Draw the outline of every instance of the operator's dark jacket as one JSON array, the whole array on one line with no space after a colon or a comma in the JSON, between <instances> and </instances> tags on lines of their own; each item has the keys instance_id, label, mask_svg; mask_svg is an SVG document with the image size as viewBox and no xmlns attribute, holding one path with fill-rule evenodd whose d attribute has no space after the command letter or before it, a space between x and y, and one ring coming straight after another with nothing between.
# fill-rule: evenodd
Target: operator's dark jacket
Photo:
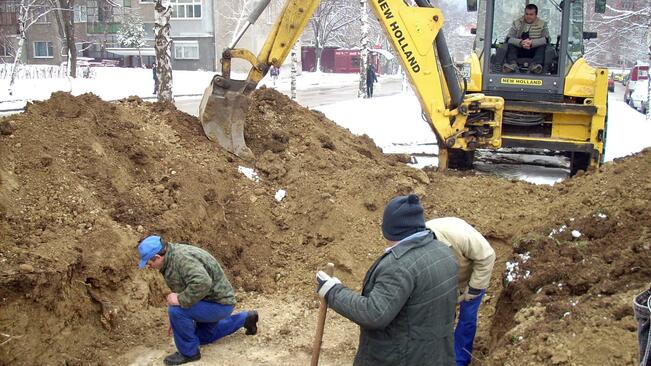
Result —
<instances>
[{"instance_id":1,"label":"operator's dark jacket","mask_svg":"<svg viewBox=\"0 0 651 366\"><path fill-rule=\"evenodd\" d=\"M457 264L453 252L444 244L436 240L431 232L425 236L412 239L399 245L378 259L367 272L361 296L341 285L337 285L327 293L328 304L333 310L361 326L359 347L354 362L355 366L367 365L371 366L392 365L417 366L430 365L444 366L455 365L453 324L458 293L457 286Z\"/></svg>"}]
</instances>

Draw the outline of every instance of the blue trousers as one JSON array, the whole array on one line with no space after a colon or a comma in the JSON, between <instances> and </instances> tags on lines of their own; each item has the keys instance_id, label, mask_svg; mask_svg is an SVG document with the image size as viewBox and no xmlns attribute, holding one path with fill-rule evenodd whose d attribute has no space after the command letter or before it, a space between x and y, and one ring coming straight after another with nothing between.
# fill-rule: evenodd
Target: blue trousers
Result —
<instances>
[{"instance_id":1,"label":"blue trousers","mask_svg":"<svg viewBox=\"0 0 651 366\"><path fill-rule=\"evenodd\" d=\"M187 357L191 357L195 355L199 352L199 345L208 344L233 333L242 327L248 315L247 311L231 315L234 306L204 301L200 301L191 307L186 309L179 306L168 306L168 313L174 337L174 340L179 353Z\"/></svg>"},{"instance_id":2,"label":"blue trousers","mask_svg":"<svg viewBox=\"0 0 651 366\"><path fill-rule=\"evenodd\" d=\"M476 332L478 310L486 290L482 290L481 294L475 298L469 301L462 301L460 304L459 313L459 317L455 331L454 336L456 363L457 366L466 366L471 362L474 339Z\"/></svg>"}]
</instances>

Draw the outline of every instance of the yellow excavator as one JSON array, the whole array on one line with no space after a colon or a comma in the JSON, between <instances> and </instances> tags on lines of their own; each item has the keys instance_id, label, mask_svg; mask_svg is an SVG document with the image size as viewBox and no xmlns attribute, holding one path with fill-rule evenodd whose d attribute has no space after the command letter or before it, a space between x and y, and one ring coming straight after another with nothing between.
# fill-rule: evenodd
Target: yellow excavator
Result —
<instances>
[{"instance_id":1,"label":"yellow excavator","mask_svg":"<svg viewBox=\"0 0 651 366\"><path fill-rule=\"evenodd\" d=\"M556 69L546 69L545 73L555 72L556 78L547 80L540 75L509 75L502 84L494 84L490 67L498 42L489 42L489 27L494 27L498 2L522 9L529 2L520 0L489 0L480 2L478 27L476 31L479 43L489 51L476 50L464 65L465 80L451 59L442 28L444 20L443 14L426 0L416 0L412 7L403 0L369 0L372 10L382 26L408 76L423 109L423 114L437 137L439 149L439 170L445 170L448 166L463 168L471 165L475 149L499 149L504 145L543 148L570 153L575 170L598 166L602 158L605 136L607 70L590 68L582 59L571 62L564 55L557 59ZM284 62L321 0L288 0L258 55L248 50L235 48L237 42L267 6L271 0L259 0L244 26L222 54L222 73L215 76L203 94L199 115L205 134L227 150L245 159L254 157L244 139L244 127L249 97L272 64L278 67ZM232 58L246 60L252 65L246 80L233 80L230 76ZM532 92L527 86L544 86L532 93L547 95L562 92L547 102L539 102L541 97L521 98ZM563 12L561 39L569 39L569 16ZM518 128L510 128L508 137L503 133L505 110L507 116ZM561 12L569 9L582 0L560 1ZM468 0L468 10L477 10L476 0ZM562 44L558 52L568 52ZM582 152L582 160L573 156ZM565 76L565 83L555 84ZM558 88L548 87L550 82Z\"/></svg>"}]
</instances>

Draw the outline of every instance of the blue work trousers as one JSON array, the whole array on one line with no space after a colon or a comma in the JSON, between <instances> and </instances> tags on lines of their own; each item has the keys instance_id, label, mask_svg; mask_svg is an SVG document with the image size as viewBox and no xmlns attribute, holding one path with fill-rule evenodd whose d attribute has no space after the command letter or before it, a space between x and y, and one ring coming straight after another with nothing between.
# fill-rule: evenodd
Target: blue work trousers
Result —
<instances>
[{"instance_id":1,"label":"blue work trousers","mask_svg":"<svg viewBox=\"0 0 651 366\"><path fill-rule=\"evenodd\" d=\"M455 331L454 336L456 363L457 366L466 366L471 363L474 338L476 333L478 312L479 307L486 290L482 290L480 295L469 301L462 301L459 306L459 317Z\"/></svg>"},{"instance_id":2,"label":"blue work trousers","mask_svg":"<svg viewBox=\"0 0 651 366\"><path fill-rule=\"evenodd\" d=\"M168 313L177 349L183 355L187 357L195 356L199 351L199 345L208 344L233 333L242 327L248 315L247 311L231 315L234 306L204 301L200 301L191 307L186 309L179 306L168 306Z\"/></svg>"}]
</instances>

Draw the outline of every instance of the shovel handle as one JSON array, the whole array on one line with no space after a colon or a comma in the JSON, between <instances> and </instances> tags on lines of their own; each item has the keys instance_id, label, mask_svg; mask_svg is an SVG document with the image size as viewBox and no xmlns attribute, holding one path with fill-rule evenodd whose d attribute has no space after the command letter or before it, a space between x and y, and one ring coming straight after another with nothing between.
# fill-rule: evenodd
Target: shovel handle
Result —
<instances>
[{"instance_id":1,"label":"shovel handle","mask_svg":"<svg viewBox=\"0 0 651 366\"><path fill-rule=\"evenodd\" d=\"M325 298L320 298L319 312L315 337L313 345L312 356L310 366L317 366L318 364L321 348L322 340L327 312L327 303ZM334 264L329 262L324 270L329 276L334 276Z\"/></svg>"}]
</instances>

